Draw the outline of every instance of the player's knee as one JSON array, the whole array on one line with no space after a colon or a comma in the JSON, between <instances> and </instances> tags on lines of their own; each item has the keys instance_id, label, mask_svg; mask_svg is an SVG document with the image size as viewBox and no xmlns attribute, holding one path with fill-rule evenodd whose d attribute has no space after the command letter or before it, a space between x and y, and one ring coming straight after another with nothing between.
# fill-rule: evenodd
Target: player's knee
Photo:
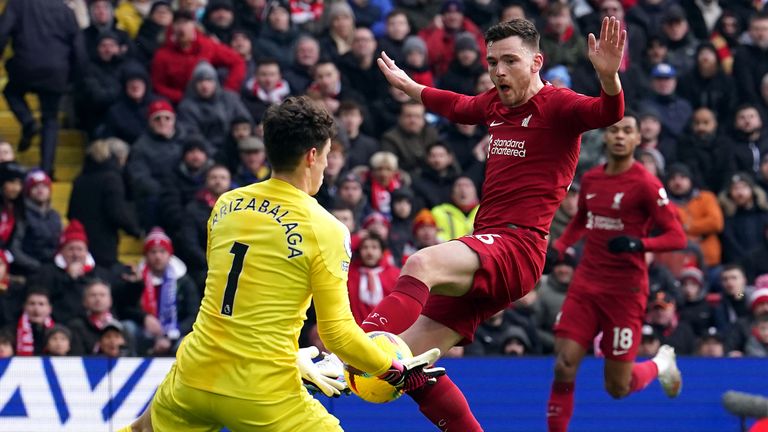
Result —
<instances>
[{"instance_id":1,"label":"player's knee","mask_svg":"<svg viewBox=\"0 0 768 432\"><path fill-rule=\"evenodd\" d=\"M570 356L565 353L561 353L557 355L555 366L555 376L558 381L572 381L575 377L577 372L578 366L578 362L576 362L574 358Z\"/></svg>"},{"instance_id":2,"label":"player's knee","mask_svg":"<svg viewBox=\"0 0 768 432\"><path fill-rule=\"evenodd\" d=\"M627 396L630 391L630 386L628 382L624 382L619 380L607 380L605 383L605 387L608 394L615 399L620 399Z\"/></svg>"},{"instance_id":3,"label":"player's knee","mask_svg":"<svg viewBox=\"0 0 768 432\"><path fill-rule=\"evenodd\" d=\"M402 269L401 275L407 275L423 280L428 276L433 269L432 260L429 254L420 251L409 257Z\"/></svg>"}]
</instances>

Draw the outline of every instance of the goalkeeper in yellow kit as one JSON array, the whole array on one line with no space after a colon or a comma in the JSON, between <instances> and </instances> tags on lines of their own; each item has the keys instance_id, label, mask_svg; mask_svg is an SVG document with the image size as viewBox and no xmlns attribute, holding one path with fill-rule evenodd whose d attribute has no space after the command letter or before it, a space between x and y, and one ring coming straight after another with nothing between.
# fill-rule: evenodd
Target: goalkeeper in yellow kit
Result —
<instances>
[{"instance_id":1,"label":"goalkeeper in yellow kit","mask_svg":"<svg viewBox=\"0 0 768 432\"><path fill-rule=\"evenodd\" d=\"M193 330L184 340L177 354L176 362L156 393L148 410L125 431L218 431L222 426L234 431L340 431L339 421L303 388L302 377L328 395L339 394L345 384L325 375L310 359L318 354L316 348L303 349L300 356L297 339L312 297L316 308L318 332L326 347L351 366L377 376L406 391L420 387L445 371L440 368L424 368L438 358L439 350L435 349L402 363L390 357L372 343L355 323L349 307L346 283L351 250L349 231L312 198L322 184L334 121L328 114L305 97L291 98L267 110L264 120L264 139L273 172L270 180L231 191L221 196L215 205L208 223L207 257L209 265L204 296Z\"/></svg>"}]
</instances>

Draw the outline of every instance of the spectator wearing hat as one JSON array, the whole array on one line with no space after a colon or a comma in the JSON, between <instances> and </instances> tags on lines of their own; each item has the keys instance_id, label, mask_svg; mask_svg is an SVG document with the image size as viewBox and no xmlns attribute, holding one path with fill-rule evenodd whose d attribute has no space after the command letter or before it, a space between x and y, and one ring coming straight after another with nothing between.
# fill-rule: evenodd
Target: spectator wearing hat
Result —
<instances>
[{"instance_id":1,"label":"spectator wearing hat","mask_svg":"<svg viewBox=\"0 0 768 432\"><path fill-rule=\"evenodd\" d=\"M722 250L719 235L723 230L724 220L722 211L714 193L695 187L691 171L688 166L682 163L671 164L667 169L666 189L672 202L676 205L683 227L689 239L701 249L706 266L710 267L719 265L721 261Z\"/></svg>"},{"instance_id":2,"label":"spectator wearing hat","mask_svg":"<svg viewBox=\"0 0 768 432\"><path fill-rule=\"evenodd\" d=\"M694 109L705 107L710 109L717 113L717 119L721 122L726 122L730 120L736 105L736 88L732 78L723 71L715 46L708 42L703 42L698 47L695 54L695 63L691 71L682 76L679 85L678 94L690 102Z\"/></svg>"},{"instance_id":3,"label":"spectator wearing hat","mask_svg":"<svg viewBox=\"0 0 768 432\"><path fill-rule=\"evenodd\" d=\"M699 339L696 355L703 357L718 358L724 357L725 352L724 347L724 340L722 332L716 327L713 326L708 328L706 333Z\"/></svg>"},{"instance_id":4,"label":"spectator wearing hat","mask_svg":"<svg viewBox=\"0 0 768 432\"><path fill-rule=\"evenodd\" d=\"M166 0L154 0L146 18L143 20L135 39L136 54L138 58L145 66L149 66L155 53L162 43L161 39L166 33L173 20L173 11L170 1Z\"/></svg>"},{"instance_id":5,"label":"spectator wearing hat","mask_svg":"<svg viewBox=\"0 0 768 432\"><path fill-rule=\"evenodd\" d=\"M132 146L127 168L132 191L136 200L141 225L147 229L157 224L158 199L161 192L161 180L167 175L169 167L175 166L181 157L183 136L176 123L176 114L171 104L162 98L150 103L148 110L148 128Z\"/></svg>"},{"instance_id":6,"label":"spectator wearing hat","mask_svg":"<svg viewBox=\"0 0 768 432\"><path fill-rule=\"evenodd\" d=\"M413 242L406 245L403 250L403 254L402 263L405 263L408 258L419 250L431 246L441 243L438 237L438 228L435 220L429 209L422 209L414 217L412 223L412 228Z\"/></svg>"},{"instance_id":7,"label":"spectator wearing hat","mask_svg":"<svg viewBox=\"0 0 768 432\"><path fill-rule=\"evenodd\" d=\"M431 67L435 77L439 78L448 70L455 51L455 41L459 34L466 32L470 33L475 39L479 52L480 62L486 67L486 47L483 35L477 25L463 15L465 8L463 0L444 0L440 10L440 15L442 26L438 26L433 23L419 32L419 36L426 42L428 54L428 63Z\"/></svg>"},{"instance_id":8,"label":"spectator wearing hat","mask_svg":"<svg viewBox=\"0 0 768 432\"><path fill-rule=\"evenodd\" d=\"M128 61L120 48L118 35L109 30L98 35L96 49L97 53L96 58L90 61L80 83L79 87L75 93L75 101L81 127L93 137L96 128L104 123L108 110L119 100L123 90L121 79L122 70Z\"/></svg>"},{"instance_id":9,"label":"spectator wearing hat","mask_svg":"<svg viewBox=\"0 0 768 432\"><path fill-rule=\"evenodd\" d=\"M441 241L447 241L471 234L473 230L475 217L479 208L479 200L477 190L473 181L469 178L465 176L457 176L453 182L451 189L449 201L432 207L431 211L438 227L438 236Z\"/></svg>"},{"instance_id":10,"label":"spectator wearing hat","mask_svg":"<svg viewBox=\"0 0 768 432\"><path fill-rule=\"evenodd\" d=\"M75 219L81 222L90 240L90 250L96 263L105 268L110 268L116 265L120 228L133 237L140 237L141 231L133 210L127 203L122 171L125 160L119 154L127 151L128 145L114 138L92 142L86 151L86 159L81 172L74 181L68 207L67 219L71 220Z\"/></svg>"},{"instance_id":11,"label":"spectator wearing hat","mask_svg":"<svg viewBox=\"0 0 768 432\"><path fill-rule=\"evenodd\" d=\"M392 211L392 215L388 241L395 265L402 266L404 249L407 245L414 242L413 236L412 225L413 219L417 209L414 202L415 198L413 192L407 188L400 188L395 190L391 193Z\"/></svg>"},{"instance_id":12,"label":"spectator wearing hat","mask_svg":"<svg viewBox=\"0 0 768 432\"><path fill-rule=\"evenodd\" d=\"M389 233L391 225L389 219L381 213L374 211L364 218L359 233L359 239L363 239L369 234L373 234L379 237L385 241L389 238ZM358 243L353 246L359 246L359 241Z\"/></svg>"},{"instance_id":13,"label":"spectator wearing hat","mask_svg":"<svg viewBox=\"0 0 768 432\"><path fill-rule=\"evenodd\" d=\"M405 56L403 50L404 43L411 33L411 28L407 14L401 9L397 8L386 14L385 24L383 33L374 32L379 36L377 40L377 51L383 51L398 64L405 65Z\"/></svg>"},{"instance_id":14,"label":"spectator wearing hat","mask_svg":"<svg viewBox=\"0 0 768 432\"><path fill-rule=\"evenodd\" d=\"M57 324L45 331L43 354L50 356L65 356L73 354L71 351L72 333L68 328L62 325Z\"/></svg>"},{"instance_id":15,"label":"spectator wearing hat","mask_svg":"<svg viewBox=\"0 0 768 432\"><path fill-rule=\"evenodd\" d=\"M320 46L318 41L310 35L302 35L297 38L294 48L291 50L292 56L290 65L284 69L283 77L287 80L294 95L300 95L305 93L307 89L313 81L313 70L320 58Z\"/></svg>"},{"instance_id":16,"label":"spectator wearing hat","mask_svg":"<svg viewBox=\"0 0 768 432\"><path fill-rule=\"evenodd\" d=\"M249 136L239 140L237 144L240 162L236 168L232 179L233 187L241 187L267 180L271 175L272 170L266 156L265 147L262 139L254 136Z\"/></svg>"},{"instance_id":17,"label":"spectator wearing hat","mask_svg":"<svg viewBox=\"0 0 768 432\"><path fill-rule=\"evenodd\" d=\"M453 58L446 72L438 79L438 87L458 93L466 95L475 95L475 84L479 76L486 72L486 69L481 62L479 56L479 49L476 40L472 34L465 32L456 36L454 45L455 51Z\"/></svg>"},{"instance_id":18,"label":"spectator wearing hat","mask_svg":"<svg viewBox=\"0 0 768 432\"><path fill-rule=\"evenodd\" d=\"M336 2L325 8L325 14L326 30L323 35L319 40L321 51L326 59L336 62L345 54L351 50L356 25L354 12L347 2Z\"/></svg>"},{"instance_id":19,"label":"spectator wearing hat","mask_svg":"<svg viewBox=\"0 0 768 432\"><path fill-rule=\"evenodd\" d=\"M423 167L413 179L413 189L418 199L428 208L433 208L445 203L450 203L452 200L454 183L460 174L459 168L455 161L454 157L447 145L441 142L436 142L428 146L426 152L426 159Z\"/></svg>"},{"instance_id":20,"label":"spectator wearing hat","mask_svg":"<svg viewBox=\"0 0 768 432\"><path fill-rule=\"evenodd\" d=\"M363 182L358 175L350 172L341 178L338 187L336 206L343 206L352 209L356 225L361 227L364 218L373 211L363 188Z\"/></svg>"},{"instance_id":21,"label":"spectator wearing hat","mask_svg":"<svg viewBox=\"0 0 768 432\"><path fill-rule=\"evenodd\" d=\"M133 143L148 129L147 121L149 106L152 102L158 99L151 89L149 75L144 67L137 62L131 61L120 69L120 93L116 101L111 105L106 113L102 127L95 133L98 137L116 137L128 143Z\"/></svg>"},{"instance_id":22,"label":"spectator wearing hat","mask_svg":"<svg viewBox=\"0 0 768 432\"><path fill-rule=\"evenodd\" d=\"M766 31L768 25L768 14L764 12L753 13L749 20L748 30L749 42L744 43L735 50L733 61L733 76L738 90L739 100L754 103L759 101L762 77L768 72L768 35Z\"/></svg>"},{"instance_id":23,"label":"spectator wearing hat","mask_svg":"<svg viewBox=\"0 0 768 432\"><path fill-rule=\"evenodd\" d=\"M541 35L541 51L547 61L551 65L564 65L571 71L586 58L587 49L585 40L576 29L573 22L569 5L562 3L551 3L545 13L546 25Z\"/></svg>"},{"instance_id":24,"label":"spectator wearing hat","mask_svg":"<svg viewBox=\"0 0 768 432\"><path fill-rule=\"evenodd\" d=\"M657 354L661 344L660 339L658 334L652 326L646 324L641 327L641 336L640 345L638 349L638 356L643 357L652 358Z\"/></svg>"},{"instance_id":25,"label":"spectator wearing hat","mask_svg":"<svg viewBox=\"0 0 768 432\"><path fill-rule=\"evenodd\" d=\"M177 109L179 125L184 129L186 133L202 135L211 146L210 153L216 153L223 149L232 120L243 117L250 118L250 114L239 97L237 93L221 88L217 76L216 71L211 64L203 61L196 66L184 97Z\"/></svg>"},{"instance_id":26,"label":"spectator wearing hat","mask_svg":"<svg viewBox=\"0 0 768 432\"><path fill-rule=\"evenodd\" d=\"M708 108L699 108L694 111L691 121L691 133L682 136L677 147L677 155L676 160L683 161L690 167L694 183L705 189L716 193L721 190L726 175L731 144L729 139L718 131L718 121L715 113Z\"/></svg>"},{"instance_id":27,"label":"spectator wearing hat","mask_svg":"<svg viewBox=\"0 0 768 432\"><path fill-rule=\"evenodd\" d=\"M768 316L768 277L755 286L757 287L748 300L750 315L741 318L727 329L725 335L725 349L729 357L740 357L744 355L747 347L748 342L753 333L756 324ZM752 349L759 348L753 343Z\"/></svg>"},{"instance_id":28,"label":"spectator wearing hat","mask_svg":"<svg viewBox=\"0 0 768 432\"><path fill-rule=\"evenodd\" d=\"M750 251L760 246L764 238L764 228L768 220L768 201L765 191L756 186L750 174L741 172L731 176L726 187L718 196L725 217L724 228L722 235L723 263L738 263L745 258Z\"/></svg>"},{"instance_id":29,"label":"spectator wearing hat","mask_svg":"<svg viewBox=\"0 0 768 432\"><path fill-rule=\"evenodd\" d=\"M393 265L391 256L388 250L386 239L373 232L369 232L365 237L361 239L357 248L353 250L353 255L349 270L348 289L351 310L358 325L369 315L383 298L390 294L395 285L400 272L399 268Z\"/></svg>"},{"instance_id":30,"label":"spectator wearing hat","mask_svg":"<svg viewBox=\"0 0 768 432\"><path fill-rule=\"evenodd\" d=\"M697 267L691 266L683 269L678 278L679 282L679 296L681 300L679 310L679 319L685 321L690 324L692 329L697 337L701 337L706 333L707 329L715 324L715 312L713 306L709 303L707 298L708 290L704 277L704 273Z\"/></svg>"},{"instance_id":31,"label":"spectator wearing hat","mask_svg":"<svg viewBox=\"0 0 768 432\"><path fill-rule=\"evenodd\" d=\"M56 321L65 323L85 313L82 302L84 289L89 279L95 277L108 280L109 272L97 266L95 261L88 248L88 238L82 224L75 219L70 219L70 223L63 232L60 241L60 245L53 263L42 265L38 272L30 276L28 286L45 288L50 294L50 301L53 306L53 316Z\"/></svg>"},{"instance_id":32,"label":"spectator wearing hat","mask_svg":"<svg viewBox=\"0 0 768 432\"><path fill-rule=\"evenodd\" d=\"M174 253L174 247L170 239L161 228L154 228L146 237L144 245L144 259L139 263L136 274L132 278L133 286L126 288L127 294L123 300L125 305L123 316L137 324L137 331L134 336L137 342L137 349L139 353L150 351L155 355L173 354L184 336L190 332L198 310L200 301L199 290L187 271L187 267Z\"/></svg>"},{"instance_id":33,"label":"spectator wearing hat","mask_svg":"<svg viewBox=\"0 0 768 432\"><path fill-rule=\"evenodd\" d=\"M679 355L684 355L693 354L695 347L695 335L689 323L678 318L676 300L673 294L663 291L658 291L651 299L649 303L646 321L659 335L662 345L671 345Z\"/></svg>"},{"instance_id":34,"label":"spectator wearing hat","mask_svg":"<svg viewBox=\"0 0 768 432\"><path fill-rule=\"evenodd\" d=\"M185 207L181 224L177 229L174 242L178 251L178 255L187 266L188 273L194 281L196 286L205 287L205 277L207 270L206 252L208 228L207 224L215 203L220 196L231 189L231 176L229 170L224 165L212 165L206 173L204 186L195 195L194 199Z\"/></svg>"},{"instance_id":35,"label":"spectator wearing hat","mask_svg":"<svg viewBox=\"0 0 768 432\"><path fill-rule=\"evenodd\" d=\"M376 60L378 56L376 41L373 32L365 27L359 27L354 30L352 43L350 51L340 57L338 63L341 74L348 80L350 87L360 94L367 100L375 100L381 98L389 85L379 69Z\"/></svg>"},{"instance_id":36,"label":"spectator wearing hat","mask_svg":"<svg viewBox=\"0 0 768 432\"><path fill-rule=\"evenodd\" d=\"M168 230L172 230L179 226L184 216L184 209L194 196L203 186L206 172L213 162L209 154L209 146L205 139L198 135L193 135L182 139L183 147L181 159L169 174L162 181L162 192L160 197L159 216L163 226Z\"/></svg>"},{"instance_id":37,"label":"spectator wearing hat","mask_svg":"<svg viewBox=\"0 0 768 432\"><path fill-rule=\"evenodd\" d=\"M566 296L567 291L572 279L576 265L576 261L573 255L566 253L558 257L553 266L551 273L542 276L535 288L536 292L535 299L532 306L538 334L544 353L552 353L554 349L554 338L553 330Z\"/></svg>"},{"instance_id":38,"label":"spectator wearing hat","mask_svg":"<svg viewBox=\"0 0 768 432\"><path fill-rule=\"evenodd\" d=\"M0 52L4 52L10 38L14 56L5 64L9 81L3 91L8 105L21 126L21 137L18 151L26 151L31 145L32 138L41 132L41 166L50 176L53 170L59 125L58 120L60 101L70 82L74 81L74 77L80 77L87 58L81 32L74 15L64 2L50 2L46 0L9 0L0 16ZM42 129L38 125L25 99L26 93L34 93L38 96L42 121Z\"/></svg>"},{"instance_id":39,"label":"spectator wearing hat","mask_svg":"<svg viewBox=\"0 0 768 432\"><path fill-rule=\"evenodd\" d=\"M291 62L291 52L299 37L300 33L292 26L290 6L288 2L284 0L271 0L267 2L265 13L266 18L255 43L255 51L260 54L258 57L277 59L281 67L287 67Z\"/></svg>"},{"instance_id":40,"label":"spectator wearing hat","mask_svg":"<svg viewBox=\"0 0 768 432\"><path fill-rule=\"evenodd\" d=\"M100 334L105 327L116 319L112 312L113 304L112 290L108 282L100 279L94 279L87 282L84 288L82 301L83 307L83 314L76 317L67 322L67 326L72 330L72 355L92 355L97 351Z\"/></svg>"},{"instance_id":41,"label":"spectator wearing hat","mask_svg":"<svg viewBox=\"0 0 768 432\"><path fill-rule=\"evenodd\" d=\"M152 61L151 74L153 87L158 94L167 98L174 103L180 102L196 67L200 62L205 61L209 63L215 68L223 68L227 70L227 77L222 86L235 92L239 91L245 76L245 62L236 52L227 46L216 42L197 30L194 16L188 12L179 11L174 15L173 24L168 28L166 41L156 52Z\"/></svg>"},{"instance_id":42,"label":"spectator wearing hat","mask_svg":"<svg viewBox=\"0 0 768 432\"><path fill-rule=\"evenodd\" d=\"M522 355L526 351L530 351L531 345L530 338L526 330L516 322L506 313L502 310L490 317L479 326L473 343L465 347L464 356L489 356L505 354L508 355ZM513 340L516 340L520 346L514 346Z\"/></svg>"},{"instance_id":43,"label":"spectator wearing hat","mask_svg":"<svg viewBox=\"0 0 768 432\"><path fill-rule=\"evenodd\" d=\"M768 135L762 132L764 124L762 116L757 106L749 104L738 106L735 113L732 134L733 143L730 147L729 160L729 167L731 171L742 171L748 173L753 177L757 175L759 171L762 155L768 154Z\"/></svg>"},{"instance_id":44,"label":"spectator wearing hat","mask_svg":"<svg viewBox=\"0 0 768 432\"><path fill-rule=\"evenodd\" d=\"M559 238L564 232L566 227L575 215L578 209L578 197L580 186L578 182L573 182L568 190L566 196L560 204L554 215L549 232L550 238L550 242L553 242Z\"/></svg>"},{"instance_id":45,"label":"spectator wearing hat","mask_svg":"<svg viewBox=\"0 0 768 432\"><path fill-rule=\"evenodd\" d=\"M719 277L722 290L720 301L716 308L715 313L716 325L721 330L726 330L740 319L750 315L749 300L754 290L753 286L749 285L744 268L737 264L727 264L723 266Z\"/></svg>"},{"instance_id":46,"label":"spectator wearing hat","mask_svg":"<svg viewBox=\"0 0 768 432\"><path fill-rule=\"evenodd\" d=\"M32 288L27 293L22 312L15 326L16 341L15 352L16 356L25 356L42 355L45 347L45 335L47 330L53 328L55 323L51 315L52 309L48 294L44 289Z\"/></svg>"},{"instance_id":47,"label":"spectator wearing hat","mask_svg":"<svg viewBox=\"0 0 768 432\"><path fill-rule=\"evenodd\" d=\"M234 4L232 0L212 0L207 4L202 20L202 24L207 34L219 42L229 45L231 41L235 24Z\"/></svg>"},{"instance_id":48,"label":"spectator wearing hat","mask_svg":"<svg viewBox=\"0 0 768 432\"><path fill-rule=\"evenodd\" d=\"M652 95L641 101L640 106L644 109L654 109L659 112L660 120L665 129L671 133L674 138L678 138L682 133L692 114L693 110L689 102L676 94L677 82L678 73L675 67L668 63L660 63L653 67L651 71L651 83Z\"/></svg>"},{"instance_id":49,"label":"spectator wearing hat","mask_svg":"<svg viewBox=\"0 0 768 432\"><path fill-rule=\"evenodd\" d=\"M62 223L59 213L51 207L51 180L43 170L34 170L27 174L24 185L24 193L25 225L24 234L21 239L21 248L24 253L35 262L36 269L43 263L52 262L57 248L62 229Z\"/></svg>"},{"instance_id":50,"label":"spectator wearing hat","mask_svg":"<svg viewBox=\"0 0 768 432\"><path fill-rule=\"evenodd\" d=\"M696 61L696 52L699 42L691 30L686 14L682 7L676 4L673 4L666 8L662 20L662 35L666 38L669 52L669 62L678 72L680 76L684 76L693 69Z\"/></svg>"},{"instance_id":51,"label":"spectator wearing hat","mask_svg":"<svg viewBox=\"0 0 768 432\"><path fill-rule=\"evenodd\" d=\"M104 326L100 333L98 342L96 346L96 350L95 355L111 358L124 357L130 354L129 353L126 347L126 331L124 325L118 321L114 320Z\"/></svg>"},{"instance_id":52,"label":"spectator wearing hat","mask_svg":"<svg viewBox=\"0 0 768 432\"><path fill-rule=\"evenodd\" d=\"M436 130L426 123L424 106L416 101L408 101L402 105L396 126L384 133L381 139L382 150L390 152L397 156L401 168L410 173L419 168L426 157L427 148L438 141L438 135Z\"/></svg>"},{"instance_id":53,"label":"spectator wearing hat","mask_svg":"<svg viewBox=\"0 0 768 432\"><path fill-rule=\"evenodd\" d=\"M116 35L121 54L127 53L132 47L131 37L124 31L117 28L117 23L114 17L114 10L113 3L109 0L92 0L89 5L90 25L83 30L84 43L88 56L91 61L96 61L99 57L97 46L101 35L105 33L111 33Z\"/></svg>"},{"instance_id":54,"label":"spectator wearing hat","mask_svg":"<svg viewBox=\"0 0 768 432\"><path fill-rule=\"evenodd\" d=\"M418 36L413 35L406 38L404 42L402 51L403 55L403 70L415 81L420 84L427 86L434 86L435 79L430 65L428 61L428 51L426 43Z\"/></svg>"},{"instance_id":55,"label":"spectator wearing hat","mask_svg":"<svg viewBox=\"0 0 768 432\"><path fill-rule=\"evenodd\" d=\"M346 173L346 150L342 144L337 139L332 139L331 146L327 156L327 165L324 171L322 183L319 190L315 195L315 198L321 206L329 210L333 208L338 194L338 185L339 181Z\"/></svg>"},{"instance_id":56,"label":"spectator wearing hat","mask_svg":"<svg viewBox=\"0 0 768 432\"><path fill-rule=\"evenodd\" d=\"M260 122L264 114L269 107L274 104L279 104L292 93L289 83L282 77L280 65L277 60L268 58L262 58L256 67L255 74L246 81L241 93L243 103L252 118Z\"/></svg>"},{"instance_id":57,"label":"spectator wearing hat","mask_svg":"<svg viewBox=\"0 0 768 432\"><path fill-rule=\"evenodd\" d=\"M118 23L118 28L125 30L131 38L135 38L141 26L143 21L148 14L153 0L124 0L115 8L115 18Z\"/></svg>"}]
</instances>

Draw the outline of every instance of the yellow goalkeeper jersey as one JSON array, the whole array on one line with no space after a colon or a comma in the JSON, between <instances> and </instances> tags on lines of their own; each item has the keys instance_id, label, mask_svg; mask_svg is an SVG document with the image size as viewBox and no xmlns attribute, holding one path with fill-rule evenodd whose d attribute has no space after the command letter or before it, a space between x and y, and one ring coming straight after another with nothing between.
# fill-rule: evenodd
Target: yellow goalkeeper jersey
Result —
<instances>
[{"instance_id":1,"label":"yellow goalkeeper jersey","mask_svg":"<svg viewBox=\"0 0 768 432\"><path fill-rule=\"evenodd\" d=\"M356 324L350 310L346 283L351 252L349 231L310 196L281 179L269 180L231 191L218 198L208 222L208 272L203 300L192 331L185 339L177 354L178 375L182 383L195 388L234 397L257 400L268 400L296 393L302 383L296 363L298 336L313 295L318 319L318 331L327 348L353 366L378 375L390 368L392 359L372 343Z\"/></svg>"}]
</instances>

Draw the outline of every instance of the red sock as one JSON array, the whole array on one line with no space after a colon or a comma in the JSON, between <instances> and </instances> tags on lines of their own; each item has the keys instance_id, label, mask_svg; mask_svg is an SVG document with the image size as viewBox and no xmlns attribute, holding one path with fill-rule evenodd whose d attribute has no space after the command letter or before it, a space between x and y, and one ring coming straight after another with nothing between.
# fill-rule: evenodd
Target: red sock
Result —
<instances>
[{"instance_id":1,"label":"red sock","mask_svg":"<svg viewBox=\"0 0 768 432\"><path fill-rule=\"evenodd\" d=\"M420 411L434 424L442 431L446 430L468 432L483 432L482 428L472 413L467 401L459 388L452 381L446 374L438 378L435 385L426 385L417 390L407 393L419 406Z\"/></svg>"},{"instance_id":2,"label":"red sock","mask_svg":"<svg viewBox=\"0 0 768 432\"><path fill-rule=\"evenodd\" d=\"M658 366L651 360L633 364L630 385L630 391L631 393L640 391L646 388L652 380L653 381L658 375Z\"/></svg>"},{"instance_id":3,"label":"red sock","mask_svg":"<svg viewBox=\"0 0 768 432\"><path fill-rule=\"evenodd\" d=\"M416 321L428 299L430 289L423 282L409 275L404 275L399 277L393 292L382 300L363 322L361 326L365 332L378 331L385 331L396 334L400 334L407 329Z\"/></svg>"},{"instance_id":4,"label":"red sock","mask_svg":"<svg viewBox=\"0 0 768 432\"><path fill-rule=\"evenodd\" d=\"M566 432L573 413L574 397L574 391L575 383L563 382L554 381L552 385L548 406L547 416L548 432Z\"/></svg>"}]
</instances>

